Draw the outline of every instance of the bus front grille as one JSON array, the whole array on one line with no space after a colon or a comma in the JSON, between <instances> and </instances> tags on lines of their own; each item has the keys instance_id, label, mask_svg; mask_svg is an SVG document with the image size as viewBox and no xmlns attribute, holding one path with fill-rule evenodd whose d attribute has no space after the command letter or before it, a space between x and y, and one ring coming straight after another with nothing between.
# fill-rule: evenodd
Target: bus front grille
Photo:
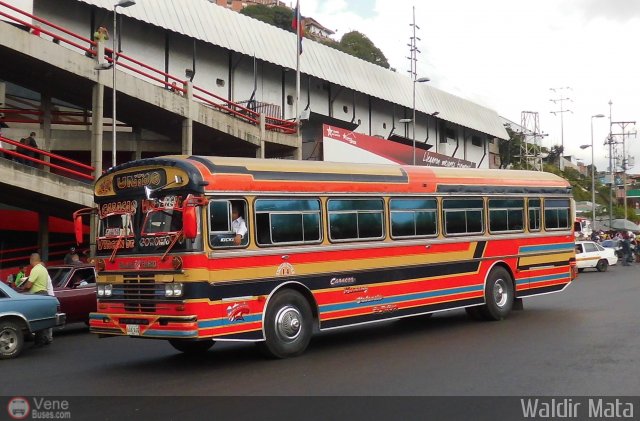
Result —
<instances>
[{"instance_id":1,"label":"bus front grille","mask_svg":"<svg viewBox=\"0 0 640 421\"><path fill-rule=\"evenodd\" d=\"M124 276L124 284L117 284L113 285L113 290L112 299L124 302L124 311L131 312L155 312L157 301L165 299L164 285L155 283L154 276L136 275L138 276Z\"/></svg>"}]
</instances>

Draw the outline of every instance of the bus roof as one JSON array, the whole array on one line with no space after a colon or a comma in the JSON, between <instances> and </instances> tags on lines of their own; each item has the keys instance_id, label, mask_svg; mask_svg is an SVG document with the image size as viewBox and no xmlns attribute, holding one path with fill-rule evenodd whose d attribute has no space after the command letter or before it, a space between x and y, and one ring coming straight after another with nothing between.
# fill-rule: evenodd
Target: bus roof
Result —
<instances>
[{"instance_id":1,"label":"bus roof","mask_svg":"<svg viewBox=\"0 0 640 421\"><path fill-rule=\"evenodd\" d=\"M165 170L164 180L170 179L165 174L181 172L188 179L176 186L171 186L171 190L181 189L199 192L244 192L248 191L282 193L394 193L416 194L421 193L554 194L570 194L570 184L562 178L551 173L532 171L485 169L471 169L373 164L336 163L332 162L197 156L167 156L132 161L110 169L96 182L96 196L105 196L109 186L114 186L113 191L125 192L126 188L115 188L117 179L125 177L141 180L152 170ZM140 195L145 181L130 184L131 190Z\"/></svg>"}]
</instances>

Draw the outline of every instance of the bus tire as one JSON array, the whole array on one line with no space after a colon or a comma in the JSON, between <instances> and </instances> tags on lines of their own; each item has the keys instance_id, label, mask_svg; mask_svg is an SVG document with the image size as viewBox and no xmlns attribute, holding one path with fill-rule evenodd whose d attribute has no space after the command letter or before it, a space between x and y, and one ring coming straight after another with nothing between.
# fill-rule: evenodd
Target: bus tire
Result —
<instances>
[{"instance_id":1,"label":"bus tire","mask_svg":"<svg viewBox=\"0 0 640 421\"><path fill-rule=\"evenodd\" d=\"M602 259L597 263L596 268L598 272L606 272L608 268L608 262L606 259Z\"/></svg>"},{"instance_id":2,"label":"bus tire","mask_svg":"<svg viewBox=\"0 0 640 421\"><path fill-rule=\"evenodd\" d=\"M508 315L512 308L514 300L514 292L513 281L507 270L501 267L496 267L490 273L487 279L485 290L485 304L479 307L480 313L485 320L494 321L502 320Z\"/></svg>"},{"instance_id":3,"label":"bus tire","mask_svg":"<svg viewBox=\"0 0 640 421\"><path fill-rule=\"evenodd\" d=\"M169 342L175 349L182 352L186 354L202 354L206 352L214 345L215 341L210 339L202 340L176 339L170 339Z\"/></svg>"},{"instance_id":4,"label":"bus tire","mask_svg":"<svg viewBox=\"0 0 640 421\"><path fill-rule=\"evenodd\" d=\"M266 356L272 358L284 358L297 356L303 353L309 344L313 330L313 315L309 304L305 297L296 291L289 289L285 289L276 293L270 301L266 310L264 321L264 328L265 340L257 343L258 349Z\"/></svg>"}]
</instances>

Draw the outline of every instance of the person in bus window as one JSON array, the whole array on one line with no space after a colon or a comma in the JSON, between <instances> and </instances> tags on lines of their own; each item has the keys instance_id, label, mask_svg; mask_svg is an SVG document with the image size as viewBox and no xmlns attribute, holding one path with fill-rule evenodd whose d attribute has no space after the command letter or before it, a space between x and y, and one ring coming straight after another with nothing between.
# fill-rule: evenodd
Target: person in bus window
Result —
<instances>
[{"instance_id":1,"label":"person in bus window","mask_svg":"<svg viewBox=\"0 0 640 421\"><path fill-rule=\"evenodd\" d=\"M240 209L238 205L232 205L232 222L231 226L233 234L235 234L234 241L234 245L240 245L243 239L247 233L247 227L245 221L240 213Z\"/></svg>"}]
</instances>

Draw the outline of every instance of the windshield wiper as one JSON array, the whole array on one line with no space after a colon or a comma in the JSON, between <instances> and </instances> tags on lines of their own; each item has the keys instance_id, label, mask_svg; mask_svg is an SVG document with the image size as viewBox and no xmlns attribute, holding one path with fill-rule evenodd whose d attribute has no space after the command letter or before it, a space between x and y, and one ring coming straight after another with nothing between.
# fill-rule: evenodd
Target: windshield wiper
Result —
<instances>
[{"instance_id":1,"label":"windshield wiper","mask_svg":"<svg viewBox=\"0 0 640 421\"><path fill-rule=\"evenodd\" d=\"M184 230L182 230L175 234L175 235L167 249L161 258L160 261L164 261L166 257L170 251L175 245L184 235Z\"/></svg>"}]
</instances>

